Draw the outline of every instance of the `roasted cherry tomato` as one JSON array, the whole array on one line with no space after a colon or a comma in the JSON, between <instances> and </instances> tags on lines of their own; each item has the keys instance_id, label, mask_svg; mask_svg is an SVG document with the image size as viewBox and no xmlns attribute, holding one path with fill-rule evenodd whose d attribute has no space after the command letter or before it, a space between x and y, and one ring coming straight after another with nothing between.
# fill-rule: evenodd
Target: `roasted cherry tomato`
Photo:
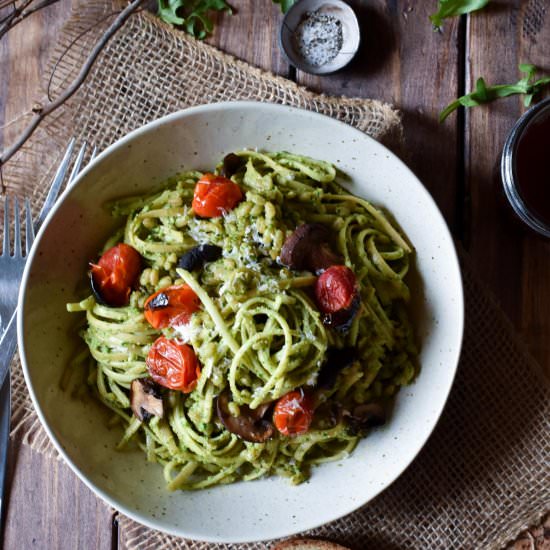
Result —
<instances>
[{"instance_id":1,"label":"roasted cherry tomato","mask_svg":"<svg viewBox=\"0 0 550 550\"><path fill-rule=\"evenodd\" d=\"M200 178L195 187L192 205L194 211L198 216L208 218L218 217L232 210L243 198L243 194L239 186L229 179L222 176L206 173Z\"/></svg>"},{"instance_id":2,"label":"roasted cherry tomato","mask_svg":"<svg viewBox=\"0 0 550 550\"><path fill-rule=\"evenodd\" d=\"M337 265L329 267L318 278L315 285L315 295L317 304L322 313L329 314L333 314L351 307L353 302L356 297L358 292L356 278L352 270L343 265Z\"/></svg>"},{"instance_id":3,"label":"roasted cherry tomato","mask_svg":"<svg viewBox=\"0 0 550 550\"><path fill-rule=\"evenodd\" d=\"M288 393L279 399L275 406L273 416L273 422L280 433L286 436L294 436L303 434L307 432L313 419L314 412L313 399L306 393L301 390L296 390Z\"/></svg>"},{"instance_id":4,"label":"roasted cherry tomato","mask_svg":"<svg viewBox=\"0 0 550 550\"><path fill-rule=\"evenodd\" d=\"M200 309L201 302L196 294L189 286L185 285L174 285L161 289L150 296L146 301L144 307L144 313L147 320L154 328L159 329L171 326L186 324L193 313Z\"/></svg>"},{"instance_id":5,"label":"roasted cherry tomato","mask_svg":"<svg viewBox=\"0 0 550 550\"><path fill-rule=\"evenodd\" d=\"M141 268L141 258L139 253L132 247L124 243L120 243L106 251L101 257L96 265L91 262L91 274L94 290L105 303L112 306L123 306L128 304L130 294L132 287L134 287L138 280Z\"/></svg>"},{"instance_id":6,"label":"roasted cherry tomato","mask_svg":"<svg viewBox=\"0 0 550 550\"><path fill-rule=\"evenodd\" d=\"M149 373L156 383L167 388L175 390L179 390L185 393L190 393L196 387L197 381L200 375L200 365L193 349L188 344L179 344L164 337L159 337L152 346L148 354L146 361Z\"/></svg>"}]
</instances>

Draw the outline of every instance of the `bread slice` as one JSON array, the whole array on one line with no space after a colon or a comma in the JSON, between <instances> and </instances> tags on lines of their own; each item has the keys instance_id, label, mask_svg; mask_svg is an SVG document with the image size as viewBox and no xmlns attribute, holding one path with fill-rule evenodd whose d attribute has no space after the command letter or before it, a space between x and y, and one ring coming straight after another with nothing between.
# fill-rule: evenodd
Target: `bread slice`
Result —
<instances>
[{"instance_id":1,"label":"bread slice","mask_svg":"<svg viewBox=\"0 0 550 550\"><path fill-rule=\"evenodd\" d=\"M292 539L281 542L275 545L271 550L350 550L348 548L332 542L314 539L298 538L300 539Z\"/></svg>"}]
</instances>

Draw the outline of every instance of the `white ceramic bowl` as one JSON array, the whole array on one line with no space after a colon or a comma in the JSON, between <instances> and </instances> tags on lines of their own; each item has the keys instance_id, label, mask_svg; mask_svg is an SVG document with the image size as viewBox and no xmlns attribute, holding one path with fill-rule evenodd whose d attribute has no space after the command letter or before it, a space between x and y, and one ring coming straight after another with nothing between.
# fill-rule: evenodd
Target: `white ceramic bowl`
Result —
<instances>
[{"instance_id":1,"label":"white ceramic bowl","mask_svg":"<svg viewBox=\"0 0 550 550\"><path fill-rule=\"evenodd\" d=\"M377 495L401 474L424 445L440 416L452 384L460 352L463 324L463 298L460 273L453 243L445 223L431 196L407 167L382 145L351 127L321 115L284 106L249 102L210 104L175 113L136 130L104 151L81 173L73 187L64 193L39 233L25 271L20 293L19 346L27 384L39 417L57 449L80 478L109 504L141 523L177 535L208 541L240 542L281 537L308 529L350 513ZM411 278L412 305L421 352L421 371L416 382L399 393L391 422L370 434L346 460L315 468L310 482L294 487L283 479L272 478L193 492L166 492L160 465L147 463L141 452L117 452L113 449L121 433L107 428L103 409L92 400L74 400L58 387L61 376L78 343L73 329L77 316L66 313L65 304L76 299L86 273L88 260L94 257L116 224L103 206L108 200L128 194L145 193L158 182L184 168L210 169L227 153L248 146L272 151L287 150L331 161L350 176L349 190L389 209L416 248L416 267Z\"/></svg>"}]
</instances>

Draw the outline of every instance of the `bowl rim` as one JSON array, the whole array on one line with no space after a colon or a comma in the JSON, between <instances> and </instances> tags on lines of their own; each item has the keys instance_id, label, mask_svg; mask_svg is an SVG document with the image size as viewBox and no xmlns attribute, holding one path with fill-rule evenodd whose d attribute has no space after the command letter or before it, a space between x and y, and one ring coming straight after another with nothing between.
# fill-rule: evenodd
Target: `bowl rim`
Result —
<instances>
[{"instance_id":1,"label":"bowl rim","mask_svg":"<svg viewBox=\"0 0 550 550\"><path fill-rule=\"evenodd\" d=\"M24 269L18 297L17 334L21 363L26 385L36 413L50 440L59 454L83 483L96 495L109 505L135 521L150 528L172 535L212 543L250 543L292 536L307 530L316 528L341 518L357 510L371 501L395 482L414 461L429 439L438 423L445 407L455 380L462 349L464 330L464 286L455 244L447 224L435 201L424 185L404 162L386 147L367 134L343 122L319 113L286 105L254 101L225 101L186 108L152 121L130 132L109 146L92 160L78 175L72 184L66 188L46 218L36 237ZM406 174L418 183L418 190L433 207L433 211L445 233L445 237L451 245L449 252L452 256L449 261L457 278L459 292L456 296L458 318L454 320L458 345L453 361L445 365L449 372L447 387L442 390L440 407L432 416L432 424L426 434L425 439L418 444L405 463L396 469L385 485L377 488L369 499L358 503L354 502L338 511L338 515L328 520L315 521L296 527L269 534L265 537L234 537L229 539L218 536L191 535L187 532L159 525L147 516L133 511L122 505L87 478L68 455L48 424L33 388L26 353L26 343L23 337L23 312L27 297L26 293L30 272L42 238L61 205L72 191L79 186L88 173L105 158L135 139L167 123L193 115L226 109L253 110L258 108L273 111L302 112L307 115L343 127L370 141L371 145L388 155Z\"/></svg>"}]
</instances>

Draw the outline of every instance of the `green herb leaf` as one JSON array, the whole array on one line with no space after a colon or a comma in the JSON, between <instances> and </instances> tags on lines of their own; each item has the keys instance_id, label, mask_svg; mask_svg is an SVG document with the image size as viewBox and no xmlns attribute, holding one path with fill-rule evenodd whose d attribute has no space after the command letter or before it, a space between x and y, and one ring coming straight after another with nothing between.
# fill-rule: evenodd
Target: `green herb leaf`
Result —
<instances>
[{"instance_id":1,"label":"green herb leaf","mask_svg":"<svg viewBox=\"0 0 550 550\"><path fill-rule=\"evenodd\" d=\"M525 94L524 105L527 107L531 104L533 97L539 93L542 89L550 83L550 77L544 77L533 81L537 68L531 64L520 64L518 69L522 72L527 74L515 84L487 86L483 78L479 78L476 83L475 90L471 93L458 98L452 102L440 113L439 119L441 123L455 110L460 106L471 107L490 102L496 99L506 97L517 94Z\"/></svg>"},{"instance_id":2,"label":"green herb leaf","mask_svg":"<svg viewBox=\"0 0 550 550\"><path fill-rule=\"evenodd\" d=\"M439 0L439 9L437 13L433 14L429 17L432 23L436 29L440 29L443 23L443 19L451 17L465 14L482 9L488 4L490 0Z\"/></svg>"},{"instance_id":3,"label":"green herb leaf","mask_svg":"<svg viewBox=\"0 0 550 550\"><path fill-rule=\"evenodd\" d=\"M158 16L164 21L170 24L175 25L182 25L186 20L178 16L177 13L178 10L183 4L182 0L158 0Z\"/></svg>"},{"instance_id":4,"label":"green herb leaf","mask_svg":"<svg viewBox=\"0 0 550 550\"><path fill-rule=\"evenodd\" d=\"M279 4L280 4L281 8L281 12L286 13L295 2L295 0L273 0L274 3Z\"/></svg>"},{"instance_id":5,"label":"green herb leaf","mask_svg":"<svg viewBox=\"0 0 550 550\"><path fill-rule=\"evenodd\" d=\"M164 21L172 25L182 26L188 33L199 39L204 39L208 34L212 32L214 24L208 12L215 11L224 11L228 13L233 13L230 7L225 0L158 0L158 16Z\"/></svg>"}]
</instances>

